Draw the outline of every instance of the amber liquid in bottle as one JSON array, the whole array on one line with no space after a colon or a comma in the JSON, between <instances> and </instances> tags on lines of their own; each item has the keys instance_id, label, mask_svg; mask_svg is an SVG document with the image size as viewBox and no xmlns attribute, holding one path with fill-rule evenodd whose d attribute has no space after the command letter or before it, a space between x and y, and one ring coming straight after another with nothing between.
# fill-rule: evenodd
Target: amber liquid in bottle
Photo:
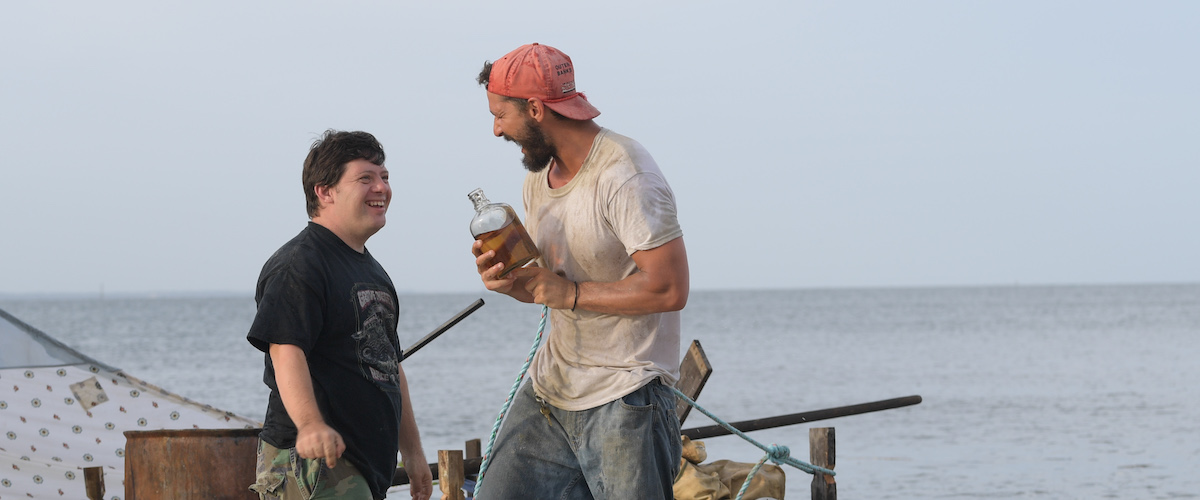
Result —
<instances>
[{"instance_id":1,"label":"amber liquid in bottle","mask_svg":"<svg viewBox=\"0 0 1200 500\"><path fill-rule=\"evenodd\" d=\"M498 276L502 278L514 269L520 268L538 257L539 254L519 219L499 230L488 232L480 235L475 239L482 240L482 251L496 250L495 261L506 263L504 267Z\"/></svg>"},{"instance_id":2,"label":"amber liquid in bottle","mask_svg":"<svg viewBox=\"0 0 1200 500\"><path fill-rule=\"evenodd\" d=\"M503 278L514 269L519 268L541 256L512 207L503 203L490 203L479 188L467 195L475 203L476 215L471 224L472 235L482 242L482 252L495 251L494 262L501 262L505 264L498 277Z\"/></svg>"}]
</instances>

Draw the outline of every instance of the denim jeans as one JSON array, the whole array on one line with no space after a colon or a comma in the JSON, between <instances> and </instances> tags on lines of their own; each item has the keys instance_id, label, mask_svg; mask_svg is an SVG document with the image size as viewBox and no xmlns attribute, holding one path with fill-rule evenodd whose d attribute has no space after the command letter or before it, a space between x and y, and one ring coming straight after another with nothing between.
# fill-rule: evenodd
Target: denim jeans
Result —
<instances>
[{"instance_id":1,"label":"denim jeans","mask_svg":"<svg viewBox=\"0 0 1200 500\"><path fill-rule=\"evenodd\" d=\"M673 498L673 482L679 467L681 455L680 427L675 412L675 394L657 380L622 398L596 408L582 411L561 410L540 401L535 394L531 383L526 383L515 397L496 442L479 494L479 500L648 500Z\"/></svg>"}]
</instances>

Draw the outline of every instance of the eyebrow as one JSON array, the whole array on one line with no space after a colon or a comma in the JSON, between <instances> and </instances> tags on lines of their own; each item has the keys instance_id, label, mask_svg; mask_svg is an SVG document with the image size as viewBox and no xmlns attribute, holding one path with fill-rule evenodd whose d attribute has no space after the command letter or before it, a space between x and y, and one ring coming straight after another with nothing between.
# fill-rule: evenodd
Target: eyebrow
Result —
<instances>
[{"instance_id":1,"label":"eyebrow","mask_svg":"<svg viewBox=\"0 0 1200 500\"><path fill-rule=\"evenodd\" d=\"M373 169L369 169L363 170L354 174L355 179L363 177L368 175L373 176L378 174L379 176L388 175L389 171L385 167L381 166L381 170L377 171ZM343 175L350 175L350 172L348 172Z\"/></svg>"}]
</instances>

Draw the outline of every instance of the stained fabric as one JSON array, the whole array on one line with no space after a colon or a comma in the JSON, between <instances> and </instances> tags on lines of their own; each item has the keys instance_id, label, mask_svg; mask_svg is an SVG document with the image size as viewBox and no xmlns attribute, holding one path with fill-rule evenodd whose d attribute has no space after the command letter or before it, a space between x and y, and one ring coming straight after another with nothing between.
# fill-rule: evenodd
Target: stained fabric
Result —
<instances>
[{"instance_id":1,"label":"stained fabric","mask_svg":"<svg viewBox=\"0 0 1200 500\"><path fill-rule=\"evenodd\" d=\"M17 499L86 498L83 468L103 466L107 500L123 500L125 430L248 428L262 427L260 422L193 401L131 376L74 350L0 309L0 435L0 500Z\"/></svg>"}]
</instances>

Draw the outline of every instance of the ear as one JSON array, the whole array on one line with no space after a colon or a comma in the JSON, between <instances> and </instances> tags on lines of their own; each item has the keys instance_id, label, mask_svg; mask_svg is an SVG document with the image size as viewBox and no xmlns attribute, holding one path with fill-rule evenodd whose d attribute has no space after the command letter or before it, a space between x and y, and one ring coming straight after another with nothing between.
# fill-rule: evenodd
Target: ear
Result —
<instances>
[{"instance_id":1,"label":"ear","mask_svg":"<svg viewBox=\"0 0 1200 500\"><path fill-rule=\"evenodd\" d=\"M334 200L333 194L334 188L333 186L324 186L318 185L313 188L316 196L319 202L320 207L324 207L332 204Z\"/></svg>"},{"instance_id":2,"label":"ear","mask_svg":"<svg viewBox=\"0 0 1200 500\"><path fill-rule=\"evenodd\" d=\"M527 100L528 104L526 110L530 117L536 122L541 123L547 116L545 105L539 98L530 98Z\"/></svg>"}]
</instances>

